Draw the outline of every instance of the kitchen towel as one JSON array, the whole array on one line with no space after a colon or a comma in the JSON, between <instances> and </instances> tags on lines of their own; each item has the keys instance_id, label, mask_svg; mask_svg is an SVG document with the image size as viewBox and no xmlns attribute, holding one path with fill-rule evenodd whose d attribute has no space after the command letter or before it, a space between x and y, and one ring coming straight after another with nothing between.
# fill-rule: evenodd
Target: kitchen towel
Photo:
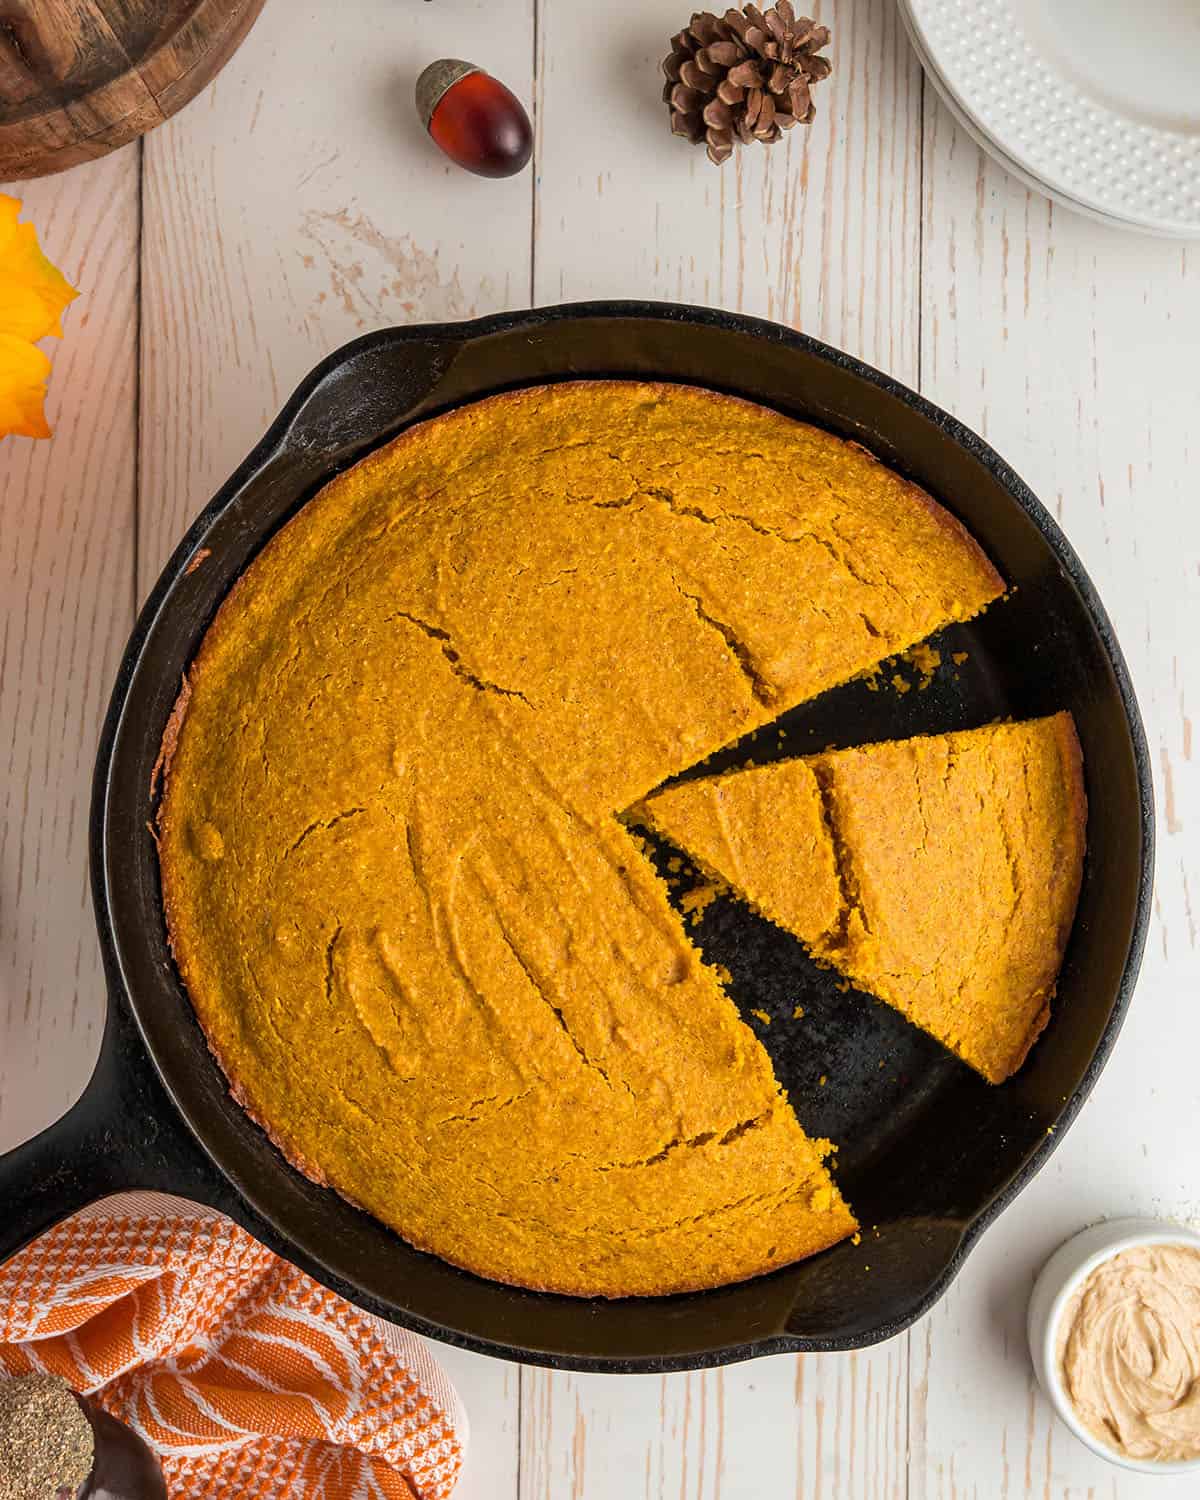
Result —
<instances>
[{"instance_id":1,"label":"kitchen towel","mask_svg":"<svg viewBox=\"0 0 1200 1500\"><path fill-rule=\"evenodd\" d=\"M134 1429L160 1455L171 1500L446 1500L458 1479L466 1443L467 1420L456 1392L419 1338L367 1314L284 1261L214 1210L166 1195L139 1193L105 1199L61 1223L0 1267L0 1373L54 1372Z\"/></svg>"}]
</instances>

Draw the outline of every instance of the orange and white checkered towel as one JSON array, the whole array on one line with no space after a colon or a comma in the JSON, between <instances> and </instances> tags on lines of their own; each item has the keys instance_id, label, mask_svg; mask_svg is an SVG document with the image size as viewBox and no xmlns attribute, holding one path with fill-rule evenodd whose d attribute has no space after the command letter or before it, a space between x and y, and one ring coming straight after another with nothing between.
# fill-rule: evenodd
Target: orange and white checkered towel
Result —
<instances>
[{"instance_id":1,"label":"orange and white checkered towel","mask_svg":"<svg viewBox=\"0 0 1200 1500\"><path fill-rule=\"evenodd\" d=\"M217 1212L164 1194L127 1194L92 1206L48 1232L0 1268L0 1373L55 1372L137 1431L160 1454L171 1500L443 1500L456 1484L466 1440L466 1419L456 1393L418 1338L366 1314L289 1265Z\"/></svg>"}]
</instances>

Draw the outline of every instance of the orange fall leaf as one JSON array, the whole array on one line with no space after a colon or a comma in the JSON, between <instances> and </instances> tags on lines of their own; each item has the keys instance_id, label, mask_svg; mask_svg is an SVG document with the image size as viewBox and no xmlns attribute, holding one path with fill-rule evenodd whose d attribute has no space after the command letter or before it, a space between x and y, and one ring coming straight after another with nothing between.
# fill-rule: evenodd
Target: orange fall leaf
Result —
<instances>
[{"instance_id":1,"label":"orange fall leaf","mask_svg":"<svg viewBox=\"0 0 1200 1500\"><path fill-rule=\"evenodd\" d=\"M41 251L33 225L17 222L22 202L0 192L0 436L14 434L38 438L51 436L44 412L44 397L51 366L49 358L36 344L42 337L61 335L61 312L78 294Z\"/></svg>"}]
</instances>

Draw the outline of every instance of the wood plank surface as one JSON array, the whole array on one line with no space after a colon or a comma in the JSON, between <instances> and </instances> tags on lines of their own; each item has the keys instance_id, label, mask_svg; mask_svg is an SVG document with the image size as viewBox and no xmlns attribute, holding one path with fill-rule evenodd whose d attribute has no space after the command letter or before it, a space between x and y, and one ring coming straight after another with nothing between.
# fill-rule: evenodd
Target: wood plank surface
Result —
<instances>
[{"instance_id":1,"label":"wood plank surface","mask_svg":"<svg viewBox=\"0 0 1200 1500\"><path fill-rule=\"evenodd\" d=\"M888 1500L906 1495L907 1339L901 1336L884 1348L842 1356L777 1356L719 1370L662 1376L589 1376L526 1371L522 1409L521 1500L626 1500L655 1500L662 1495L688 1500L756 1500L765 1495L796 1496L798 1500Z\"/></svg>"},{"instance_id":2,"label":"wood plank surface","mask_svg":"<svg viewBox=\"0 0 1200 1500\"><path fill-rule=\"evenodd\" d=\"M87 876L87 836L91 773L99 729L133 614L137 327L138 157L136 148L79 173L15 188L46 252L83 294L64 313L65 339L46 342L54 365L47 411L56 435L48 442L9 437L0 441L0 902L0 1151L56 1120L81 1092L96 1058L105 994Z\"/></svg>"},{"instance_id":3,"label":"wood plank surface","mask_svg":"<svg viewBox=\"0 0 1200 1500\"><path fill-rule=\"evenodd\" d=\"M1200 682L1193 649L1200 612L1200 512L1195 503L1200 251L1103 229L1032 196L981 155L923 87L890 0L823 0L817 15L834 27L835 76L819 89L816 125L717 169L668 133L657 64L687 14L665 0L615 0L601 9L521 0L414 3L275 0L215 85L144 143L140 403L138 373L138 148L23 190L50 253L89 294L71 309L52 387L53 443L2 443L0 748L6 756L0 836L0 1150L52 1120L82 1088L98 1038L100 975L85 878L87 786L100 718L131 616L184 527L258 437L298 379L325 353L368 328L590 296L664 297L743 309L806 329L923 388L991 439L1059 515L1111 611L1139 689L1156 767L1160 838L1156 915L1144 976L1120 1045L1084 1115L1040 1178L986 1235L946 1299L909 1335L860 1355L773 1359L696 1375L624 1378L554 1374L438 1349L467 1402L473 1429L462 1500L678 1496L680 1500L900 1500L1132 1500L1191 1492L1188 1481L1141 1480L1096 1461L1055 1422L1032 1383L1022 1330L1034 1270L1058 1241L1091 1219L1136 1210L1200 1221L1200 1180L1194 1162L1200 960L1200 772L1194 731ZM535 172L497 183L469 177L439 157L414 120L411 85L424 63L446 53L475 57L537 106Z\"/></svg>"}]
</instances>

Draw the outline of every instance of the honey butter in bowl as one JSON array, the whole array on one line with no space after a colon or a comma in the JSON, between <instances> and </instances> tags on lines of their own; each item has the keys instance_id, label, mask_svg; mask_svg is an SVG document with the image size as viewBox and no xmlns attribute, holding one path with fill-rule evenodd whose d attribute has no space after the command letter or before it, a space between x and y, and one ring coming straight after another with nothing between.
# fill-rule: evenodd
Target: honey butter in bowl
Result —
<instances>
[{"instance_id":1,"label":"honey butter in bowl","mask_svg":"<svg viewBox=\"0 0 1200 1500\"><path fill-rule=\"evenodd\" d=\"M1031 1354L1040 1385L1061 1419L1084 1444L1114 1464L1144 1473L1175 1474L1200 1471L1200 1234L1182 1226L1149 1219L1127 1218L1095 1225L1070 1239L1052 1255L1037 1278L1030 1303L1028 1329Z\"/></svg>"}]
</instances>

